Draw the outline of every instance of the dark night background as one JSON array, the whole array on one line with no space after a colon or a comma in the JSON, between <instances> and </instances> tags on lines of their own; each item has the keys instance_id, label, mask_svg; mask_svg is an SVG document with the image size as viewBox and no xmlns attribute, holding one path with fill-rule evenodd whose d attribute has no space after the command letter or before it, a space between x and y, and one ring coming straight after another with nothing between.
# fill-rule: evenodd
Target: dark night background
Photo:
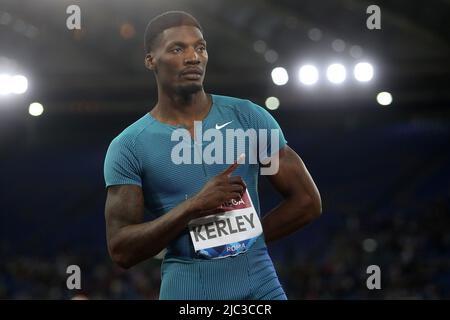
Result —
<instances>
[{"instance_id":1,"label":"dark night background","mask_svg":"<svg viewBox=\"0 0 450 320\"><path fill-rule=\"evenodd\" d=\"M441 299L450 297L450 62L449 22L450 2L445 0L415 1L296 1L291 0L261 1L213 0L209 1L29 0L0 0L0 74L24 74L28 79L28 90L23 94L0 94L0 299L69 299L80 293L91 299L154 299L158 297L161 260L151 259L127 271L114 266L107 253L104 218L105 193L103 175L103 161L109 143L121 131L151 109L157 98L154 77L144 66L143 36L146 24L154 16L167 10L187 10L201 22L208 45L209 61L205 83L207 92L249 99L265 108L266 97L275 96L280 100L280 108L270 111L280 124L290 145L302 158L320 190L323 204L323 215L304 229L268 247L289 299ZM319 68L319 82L312 86L301 85L297 76L299 65L312 62ZM263 213L275 206L280 198L265 179L260 177L260 197ZM336 60L347 68L347 81L338 85L327 82L325 68ZM82 290L72 292L66 288L66 267L71 264L78 264L82 271ZM374 78L365 84L355 81L352 67L361 60L373 64ZM82 30L76 31L66 29L66 7L72 4L80 5ZM381 266L382 290L368 290L366 268L373 264ZM381 9L381 30L368 30L366 7L376 3ZM285 67L290 81L282 87L272 83L271 72L274 67ZM383 91L390 92L394 100L387 106L378 105L376 95ZM33 101L44 105L44 113L37 117L30 116L28 107Z\"/></svg>"}]
</instances>

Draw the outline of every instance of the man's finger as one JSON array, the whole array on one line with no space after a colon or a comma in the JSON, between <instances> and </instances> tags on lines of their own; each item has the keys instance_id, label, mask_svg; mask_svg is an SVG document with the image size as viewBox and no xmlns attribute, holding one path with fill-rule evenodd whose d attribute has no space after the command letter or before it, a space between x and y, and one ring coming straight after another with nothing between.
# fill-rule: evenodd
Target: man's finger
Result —
<instances>
[{"instance_id":1,"label":"man's finger","mask_svg":"<svg viewBox=\"0 0 450 320\"><path fill-rule=\"evenodd\" d=\"M231 178L230 176L228 182L231 184L238 184L244 186L242 187L246 187L245 181L241 178L243 177L237 176L232 176Z\"/></svg>"},{"instance_id":2,"label":"man's finger","mask_svg":"<svg viewBox=\"0 0 450 320\"><path fill-rule=\"evenodd\" d=\"M230 176L233 171L239 166L239 163L235 162L227 168L222 174L228 176Z\"/></svg>"},{"instance_id":3,"label":"man's finger","mask_svg":"<svg viewBox=\"0 0 450 320\"><path fill-rule=\"evenodd\" d=\"M237 160L224 171L223 174L229 176L239 165L239 164L243 163L244 158L245 160L245 155L246 154L242 153Z\"/></svg>"}]
</instances>

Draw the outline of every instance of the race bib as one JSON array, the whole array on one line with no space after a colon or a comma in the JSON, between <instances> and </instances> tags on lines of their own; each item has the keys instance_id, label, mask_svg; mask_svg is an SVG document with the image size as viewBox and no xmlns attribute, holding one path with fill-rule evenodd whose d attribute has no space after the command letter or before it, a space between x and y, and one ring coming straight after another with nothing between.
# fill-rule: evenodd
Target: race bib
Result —
<instances>
[{"instance_id":1,"label":"race bib","mask_svg":"<svg viewBox=\"0 0 450 320\"><path fill-rule=\"evenodd\" d=\"M189 221L189 229L192 242L195 250L200 257L212 259L222 258L241 253L246 251L253 245L257 238L262 232L262 225L247 190L240 200L233 200L224 204L216 210L218 213Z\"/></svg>"}]
</instances>

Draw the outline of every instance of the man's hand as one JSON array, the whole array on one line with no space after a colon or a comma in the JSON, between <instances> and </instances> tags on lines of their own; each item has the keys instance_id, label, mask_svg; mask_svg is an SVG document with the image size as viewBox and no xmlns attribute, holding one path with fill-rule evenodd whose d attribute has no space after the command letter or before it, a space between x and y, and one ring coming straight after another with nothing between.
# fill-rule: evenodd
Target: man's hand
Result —
<instances>
[{"instance_id":1,"label":"man's hand","mask_svg":"<svg viewBox=\"0 0 450 320\"><path fill-rule=\"evenodd\" d=\"M239 161L236 161L225 170L218 175L209 180L204 186L201 191L192 198L191 201L194 214L193 218L197 218L209 215L214 213L216 209L224 203L233 199L238 200L242 197L246 189L246 184L240 176L235 176L231 177L232 172L239 166Z\"/></svg>"}]
</instances>

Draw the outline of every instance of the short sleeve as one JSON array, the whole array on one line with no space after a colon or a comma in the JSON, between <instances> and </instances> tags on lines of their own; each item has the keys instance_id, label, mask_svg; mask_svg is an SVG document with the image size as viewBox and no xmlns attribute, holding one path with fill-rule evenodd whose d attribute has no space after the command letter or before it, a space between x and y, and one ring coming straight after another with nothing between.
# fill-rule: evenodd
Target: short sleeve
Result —
<instances>
[{"instance_id":1,"label":"short sleeve","mask_svg":"<svg viewBox=\"0 0 450 320\"><path fill-rule=\"evenodd\" d=\"M112 141L107 151L104 164L104 176L106 187L114 185L132 184L135 185L142 186L140 164L136 152L133 141L130 137L123 136L119 136Z\"/></svg>"},{"instance_id":2,"label":"short sleeve","mask_svg":"<svg viewBox=\"0 0 450 320\"><path fill-rule=\"evenodd\" d=\"M250 101L252 112L251 117L250 117L252 124L258 131L258 153L260 159L265 159L274 155L288 143L281 128L278 123L270 113L262 107ZM265 132L267 134L262 134Z\"/></svg>"}]
</instances>

